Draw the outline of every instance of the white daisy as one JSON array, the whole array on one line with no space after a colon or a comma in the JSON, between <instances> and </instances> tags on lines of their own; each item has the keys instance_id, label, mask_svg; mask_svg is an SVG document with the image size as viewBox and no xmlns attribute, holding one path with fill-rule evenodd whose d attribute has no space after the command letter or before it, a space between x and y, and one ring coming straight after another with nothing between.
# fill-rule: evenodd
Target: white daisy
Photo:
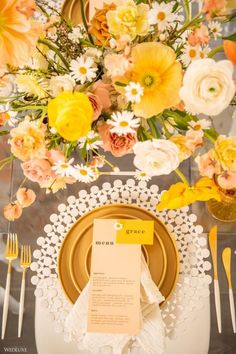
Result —
<instances>
[{"instance_id":1,"label":"white daisy","mask_svg":"<svg viewBox=\"0 0 236 354\"><path fill-rule=\"evenodd\" d=\"M134 112L124 111L122 112L117 112L112 114L111 118L113 119L109 120L109 124L114 128L111 128L111 133L115 133L119 135L126 135L130 133L135 133L135 129L139 127L140 123L140 119L134 117Z\"/></svg>"},{"instance_id":2,"label":"white daisy","mask_svg":"<svg viewBox=\"0 0 236 354\"><path fill-rule=\"evenodd\" d=\"M200 49L201 49L199 45L193 46L186 44L184 48L184 51L180 58L180 59L185 66L187 66L193 61L197 59L200 59Z\"/></svg>"},{"instance_id":3,"label":"white daisy","mask_svg":"<svg viewBox=\"0 0 236 354\"><path fill-rule=\"evenodd\" d=\"M199 53L199 57L202 59L207 58L209 53L210 53L211 49L209 46L203 46L205 47L200 47Z\"/></svg>"},{"instance_id":4,"label":"white daisy","mask_svg":"<svg viewBox=\"0 0 236 354\"><path fill-rule=\"evenodd\" d=\"M96 175L94 170L91 168L85 165L82 164L78 165L80 164L76 165L73 171L73 177L80 182L89 183L95 180Z\"/></svg>"},{"instance_id":5,"label":"white daisy","mask_svg":"<svg viewBox=\"0 0 236 354\"><path fill-rule=\"evenodd\" d=\"M216 39L221 35L222 31L222 27L220 23L216 21L210 21L208 25L210 31L214 38L215 39Z\"/></svg>"},{"instance_id":6,"label":"white daisy","mask_svg":"<svg viewBox=\"0 0 236 354\"><path fill-rule=\"evenodd\" d=\"M141 99L141 95L142 97L144 93L144 89L139 83L131 82L125 87L125 95L128 101L132 102L133 103L139 103Z\"/></svg>"},{"instance_id":7,"label":"white daisy","mask_svg":"<svg viewBox=\"0 0 236 354\"><path fill-rule=\"evenodd\" d=\"M136 170L136 172L134 176L135 179L139 181L150 181L152 177L145 172L144 171Z\"/></svg>"},{"instance_id":8,"label":"white daisy","mask_svg":"<svg viewBox=\"0 0 236 354\"><path fill-rule=\"evenodd\" d=\"M173 2L165 3L160 3L155 2L149 12L149 24L152 25L158 25L158 30L163 31L168 28L176 24L173 22L179 22L184 20L183 16L178 13L178 12L174 13L172 12L174 4Z\"/></svg>"},{"instance_id":9,"label":"white daisy","mask_svg":"<svg viewBox=\"0 0 236 354\"><path fill-rule=\"evenodd\" d=\"M62 177L71 177L73 174L74 166L73 168L72 164L74 160L75 159L70 159L70 160L66 162L61 160L53 164L55 165L52 166L52 170L58 175Z\"/></svg>"},{"instance_id":10,"label":"white daisy","mask_svg":"<svg viewBox=\"0 0 236 354\"><path fill-rule=\"evenodd\" d=\"M202 130L207 129L211 127L211 121L206 119L200 119L202 120L195 121L191 121L188 123L189 127L190 127L195 130Z\"/></svg>"},{"instance_id":11,"label":"white daisy","mask_svg":"<svg viewBox=\"0 0 236 354\"><path fill-rule=\"evenodd\" d=\"M78 26L73 28L71 33L68 34L68 36L69 40L70 40L74 43L79 43L79 40L83 38L84 37L85 29L83 25L78 25Z\"/></svg>"},{"instance_id":12,"label":"white daisy","mask_svg":"<svg viewBox=\"0 0 236 354\"><path fill-rule=\"evenodd\" d=\"M71 75L74 79L79 81L82 85L83 84L87 81L92 81L96 76L97 67L95 66L94 65L94 60L90 57L85 58L84 56L79 56L76 60L72 60L70 65Z\"/></svg>"},{"instance_id":13,"label":"white daisy","mask_svg":"<svg viewBox=\"0 0 236 354\"><path fill-rule=\"evenodd\" d=\"M98 149L101 145L102 143L99 136L95 131L91 130L87 135L88 136L81 137L78 141L79 145L78 146L82 149L86 142L86 150L88 151L91 149Z\"/></svg>"}]
</instances>

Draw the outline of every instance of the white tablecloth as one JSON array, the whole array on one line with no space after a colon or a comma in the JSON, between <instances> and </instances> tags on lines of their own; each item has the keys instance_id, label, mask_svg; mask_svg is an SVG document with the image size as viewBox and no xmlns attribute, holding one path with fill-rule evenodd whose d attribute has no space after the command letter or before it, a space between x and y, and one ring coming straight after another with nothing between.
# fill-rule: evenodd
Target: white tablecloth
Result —
<instances>
[{"instance_id":1,"label":"white tablecloth","mask_svg":"<svg viewBox=\"0 0 236 354\"><path fill-rule=\"evenodd\" d=\"M196 312L195 319L185 332L180 336L176 338L166 340L166 354L207 354L209 349L210 331L210 305L209 298L205 298L203 301L202 308ZM76 343L65 343L62 335L55 332L53 326L53 322L48 319L47 314L47 310L43 309L39 304L39 300L36 299L35 329L36 344L37 346L38 354L92 354L84 351L81 351L77 348Z\"/></svg>"}]
</instances>

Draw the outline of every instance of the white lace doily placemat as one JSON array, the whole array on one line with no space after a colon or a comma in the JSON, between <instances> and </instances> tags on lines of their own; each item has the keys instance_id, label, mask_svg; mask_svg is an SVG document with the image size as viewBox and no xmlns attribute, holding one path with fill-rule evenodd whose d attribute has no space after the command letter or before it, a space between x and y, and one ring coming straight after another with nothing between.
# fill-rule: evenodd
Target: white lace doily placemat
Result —
<instances>
[{"instance_id":1,"label":"white lace doily placemat","mask_svg":"<svg viewBox=\"0 0 236 354\"><path fill-rule=\"evenodd\" d=\"M162 313L166 328L166 335L171 336L176 336L184 331L202 306L203 298L209 296L209 285L212 278L207 274L211 267L211 263L207 259L209 255L206 237L202 234L203 230L202 226L196 224L197 218L195 214L190 213L188 206L181 209L157 212L156 205L160 197L158 185L149 185L145 182L130 179L125 183L120 180L115 180L112 185L108 183L104 183L101 188L92 185L90 192L83 190L79 191L78 196L69 196L66 204L58 204L58 213L50 215L50 223L43 228L46 235L40 236L37 240L38 248L33 253L34 260L30 269L35 272L31 279L32 283L36 286L35 295L38 299L41 306L47 309L49 318L53 321L56 332L63 333L65 341L70 341L74 339L72 333L67 332L64 326L64 322L72 306L67 300L59 283L57 272L57 259L61 244L67 232L79 217L96 207L107 204L122 203L135 204L156 214L165 224L175 237L180 259L180 274L175 292L171 298L162 309Z\"/></svg>"}]
</instances>

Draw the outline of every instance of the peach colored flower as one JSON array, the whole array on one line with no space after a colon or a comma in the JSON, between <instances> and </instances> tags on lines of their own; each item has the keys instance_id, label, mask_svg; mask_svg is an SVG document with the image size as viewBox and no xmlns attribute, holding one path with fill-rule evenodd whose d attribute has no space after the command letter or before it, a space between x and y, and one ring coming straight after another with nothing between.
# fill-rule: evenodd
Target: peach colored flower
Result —
<instances>
[{"instance_id":1,"label":"peach colored flower","mask_svg":"<svg viewBox=\"0 0 236 354\"><path fill-rule=\"evenodd\" d=\"M105 57L104 62L105 67L107 70L107 75L112 76L123 76L128 70L130 66L130 61L122 54L109 54Z\"/></svg>"},{"instance_id":2,"label":"peach colored flower","mask_svg":"<svg viewBox=\"0 0 236 354\"><path fill-rule=\"evenodd\" d=\"M217 177L217 181L220 187L224 189L235 189L236 187L236 173L234 172L226 171Z\"/></svg>"},{"instance_id":3,"label":"peach colored flower","mask_svg":"<svg viewBox=\"0 0 236 354\"><path fill-rule=\"evenodd\" d=\"M205 176L211 178L212 178L214 174L219 174L221 171L221 167L219 163L214 159L215 154L213 148L206 153L200 156L198 156L195 158L195 162L197 163L201 176Z\"/></svg>"},{"instance_id":4,"label":"peach colored flower","mask_svg":"<svg viewBox=\"0 0 236 354\"><path fill-rule=\"evenodd\" d=\"M116 51L118 51L125 50L127 46L131 41L131 39L130 35L120 35L122 36L117 36L115 40L113 37L110 41L110 45L111 47L116 49Z\"/></svg>"},{"instance_id":5,"label":"peach colored flower","mask_svg":"<svg viewBox=\"0 0 236 354\"><path fill-rule=\"evenodd\" d=\"M36 4L34 0L20 0L17 5L16 7L17 11L26 16L28 20L30 18L31 18L36 10Z\"/></svg>"},{"instance_id":6,"label":"peach colored flower","mask_svg":"<svg viewBox=\"0 0 236 354\"><path fill-rule=\"evenodd\" d=\"M46 192L47 194L51 192L54 193L61 189L66 189L67 185L66 187L67 184L72 184L76 182L76 179L72 177L53 177L52 179L46 180L41 183L40 184L40 188L46 188Z\"/></svg>"},{"instance_id":7,"label":"peach colored flower","mask_svg":"<svg viewBox=\"0 0 236 354\"><path fill-rule=\"evenodd\" d=\"M32 13L32 2L30 6L30 0L26 1L16 0L0 0L0 40L1 46L0 67L4 67L8 64L14 66L19 66L27 63L34 50L41 31L41 25L27 17Z\"/></svg>"},{"instance_id":8,"label":"peach colored flower","mask_svg":"<svg viewBox=\"0 0 236 354\"><path fill-rule=\"evenodd\" d=\"M195 29L188 37L188 41L191 46L202 45L208 44L210 37L209 38L209 33L208 28L204 25L202 24L199 28Z\"/></svg>"},{"instance_id":9,"label":"peach colored flower","mask_svg":"<svg viewBox=\"0 0 236 354\"><path fill-rule=\"evenodd\" d=\"M103 110L105 110L109 109L112 103L111 102L110 94L111 94L113 89L111 84L104 83L102 80L98 80L93 86L92 91L93 94L99 97L100 100L103 107Z\"/></svg>"},{"instance_id":10,"label":"peach colored flower","mask_svg":"<svg viewBox=\"0 0 236 354\"><path fill-rule=\"evenodd\" d=\"M35 201L36 197L36 195L34 191L30 189L27 190L26 188L19 188L16 194L16 197L18 202L22 208L25 208L29 206Z\"/></svg>"},{"instance_id":11,"label":"peach colored flower","mask_svg":"<svg viewBox=\"0 0 236 354\"><path fill-rule=\"evenodd\" d=\"M21 122L18 126L10 131L11 138L9 142L11 146L11 152L18 158L23 161L29 160L33 158L40 158L44 156L46 147L45 146L45 142L44 138L45 138L43 129L39 128L34 122L30 122L29 119Z\"/></svg>"},{"instance_id":12,"label":"peach colored flower","mask_svg":"<svg viewBox=\"0 0 236 354\"><path fill-rule=\"evenodd\" d=\"M22 208L17 201L10 203L4 207L3 212L4 217L8 220L10 221L14 221L15 219L19 219L22 214Z\"/></svg>"},{"instance_id":13,"label":"peach colored flower","mask_svg":"<svg viewBox=\"0 0 236 354\"><path fill-rule=\"evenodd\" d=\"M100 168L104 166L105 162L105 156L94 156L92 160L91 161L89 166L92 168Z\"/></svg>"},{"instance_id":14,"label":"peach colored flower","mask_svg":"<svg viewBox=\"0 0 236 354\"><path fill-rule=\"evenodd\" d=\"M6 122L10 119L10 115L6 112L0 112L0 126L4 126Z\"/></svg>"},{"instance_id":15,"label":"peach colored flower","mask_svg":"<svg viewBox=\"0 0 236 354\"><path fill-rule=\"evenodd\" d=\"M91 104L92 104L93 111L93 115L92 120L94 121L98 119L102 112L103 106L99 97L96 95L92 93L88 93L87 95L89 99Z\"/></svg>"},{"instance_id":16,"label":"peach colored flower","mask_svg":"<svg viewBox=\"0 0 236 354\"><path fill-rule=\"evenodd\" d=\"M21 164L21 166L23 170L24 175L30 180L34 182L41 183L50 179L54 175L52 169L51 170L51 165L48 160L44 159L34 159L25 162Z\"/></svg>"},{"instance_id":17,"label":"peach colored flower","mask_svg":"<svg viewBox=\"0 0 236 354\"><path fill-rule=\"evenodd\" d=\"M132 153L134 144L137 142L137 137L136 133L134 134L130 134L118 136L117 134L113 133L110 132L110 128L111 128L106 122L98 127L98 131L100 135L103 144L102 146L105 151L109 151L116 157L120 157L125 155L129 153Z\"/></svg>"},{"instance_id":18,"label":"peach colored flower","mask_svg":"<svg viewBox=\"0 0 236 354\"><path fill-rule=\"evenodd\" d=\"M62 151L54 149L50 150L47 150L45 156L49 161L52 165L53 164L59 161L64 161L65 159L65 157Z\"/></svg>"},{"instance_id":19,"label":"peach colored flower","mask_svg":"<svg viewBox=\"0 0 236 354\"><path fill-rule=\"evenodd\" d=\"M187 138L186 144L187 148L193 151L198 147L202 145L203 144L203 140L204 132L201 130L199 130L189 129L186 134L186 138Z\"/></svg>"},{"instance_id":20,"label":"peach colored flower","mask_svg":"<svg viewBox=\"0 0 236 354\"><path fill-rule=\"evenodd\" d=\"M225 0L206 0L204 1L203 10L202 8L203 13L206 13L207 17L207 19L209 19L215 15L219 15L224 9L226 7L227 1Z\"/></svg>"}]
</instances>

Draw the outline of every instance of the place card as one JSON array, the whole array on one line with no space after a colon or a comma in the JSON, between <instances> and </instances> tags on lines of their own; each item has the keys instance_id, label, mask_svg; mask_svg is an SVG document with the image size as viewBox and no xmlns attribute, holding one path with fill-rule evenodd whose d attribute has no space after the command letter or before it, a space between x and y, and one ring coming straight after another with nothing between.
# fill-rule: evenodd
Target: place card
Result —
<instances>
[{"instance_id":1,"label":"place card","mask_svg":"<svg viewBox=\"0 0 236 354\"><path fill-rule=\"evenodd\" d=\"M87 332L115 333L120 333L134 335L138 335L141 325L140 292L141 258L141 245L139 241L137 244L131 243L117 243L117 233L121 232L117 228L119 224L123 224L124 220L110 219L94 219L93 237L89 297L88 319ZM140 229L140 220L136 220L137 231ZM132 227L134 230L134 223Z\"/></svg>"}]
</instances>

